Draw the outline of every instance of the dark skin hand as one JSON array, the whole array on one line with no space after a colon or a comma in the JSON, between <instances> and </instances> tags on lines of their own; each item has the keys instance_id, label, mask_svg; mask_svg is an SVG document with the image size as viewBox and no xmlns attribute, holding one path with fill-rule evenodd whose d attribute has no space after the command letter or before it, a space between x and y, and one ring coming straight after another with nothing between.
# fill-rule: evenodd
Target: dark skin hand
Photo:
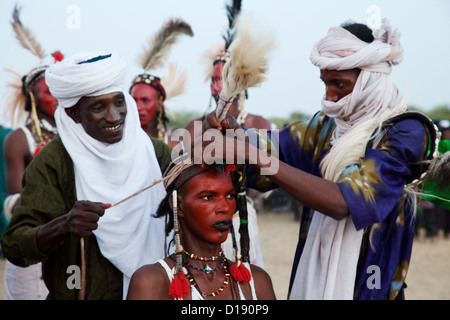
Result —
<instances>
[{"instance_id":1,"label":"dark skin hand","mask_svg":"<svg viewBox=\"0 0 450 320\"><path fill-rule=\"evenodd\" d=\"M91 235L93 230L97 229L99 219L111 205L87 201L77 201L69 212L41 226L37 233L37 245L40 251L45 254L48 253L58 245L66 236L71 235L78 237L87 237Z\"/></svg>"},{"instance_id":2,"label":"dark skin hand","mask_svg":"<svg viewBox=\"0 0 450 320\"><path fill-rule=\"evenodd\" d=\"M322 213L338 220L343 219L349 215L348 207L342 194L337 184L333 182L313 175L293 167L267 154L245 141L238 141L223 137L223 142L224 148L234 148L234 154L243 157L248 164L251 157L256 164L251 164L258 169L267 168L272 161L278 161L278 169L273 171L267 177L303 204ZM219 124L214 112L208 114L203 123L203 131L213 128L223 131L227 129L239 129L240 127L235 119L229 115ZM206 147L207 143L203 142L203 147Z\"/></svg>"}]
</instances>

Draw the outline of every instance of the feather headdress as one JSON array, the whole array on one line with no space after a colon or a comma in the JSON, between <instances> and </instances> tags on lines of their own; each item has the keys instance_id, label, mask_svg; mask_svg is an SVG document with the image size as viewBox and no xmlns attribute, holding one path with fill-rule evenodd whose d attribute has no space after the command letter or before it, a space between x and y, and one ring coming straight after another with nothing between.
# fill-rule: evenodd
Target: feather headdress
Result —
<instances>
[{"instance_id":1,"label":"feather headdress","mask_svg":"<svg viewBox=\"0 0 450 320\"><path fill-rule=\"evenodd\" d=\"M202 61L204 62L205 68L205 82L209 81L213 72L214 68L214 61L215 63L217 57L221 52L225 52L224 45L225 44L217 44L213 49L209 49L204 52L202 56Z\"/></svg>"},{"instance_id":2,"label":"feather headdress","mask_svg":"<svg viewBox=\"0 0 450 320\"><path fill-rule=\"evenodd\" d=\"M27 113L25 110L26 100L26 96L22 92L22 75L13 70L8 68L4 68L4 71L11 73L14 77L14 79L7 83L7 87L9 88L10 92L7 98L6 103L6 107L4 111L4 115L10 120L11 125L18 123L25 119Z\"/></svg>"},{"instance_id":3,"label":"feather headdress","mask_svg":"<svg viewBox=\"0 0 450 320\"><path fill-rule=\"evenodd\" d=\"M193 36L192 30L189 24L180 19L171 19L163 25L163 26L150 40L149 45L145 48L140 60L140 64L145 71L152 70L163 66L173 44L177 42L179 36L184 35Z\"/></svg>"},{"instance_id":4,"label":"feather headdress","mask_svg":"<svg viewBox=\"0 0 450 320\"><path fill-rule=\"evenodd\" d=\"M225 5L227 14L228 24L225 34L222 37L225 43L217 45L212 49L206 50L202 56L205 63L205 83L209 80L213 72L214 66L216 62L221 61L226 62L230 56L229 49L236 36L236 26L238 17L241 11L242 4L242 0L233 0L231 4Z\"/></svg>"},{"instance_id":5,"label":"feather headdress","mask_svg":"<svg viewBox=\"0 0 450 320\"><path fill-rule=\"evenodd\" d=\"M4 111L5 116L10 120L11 125L14 125L25 119L27 114L26 109L28 91L36 81L42 77L46 67L42 65L32 69L29 73L24 76L15 71L5 67L4 71L11 73L15 77L6 86L11 90L6 101L7 105ZM29 51L42 61L46 56L46 55L40 44L30 30L23 25L20 19L20 9L16 5L13 11L11 25L17 39L23 48Z\"/></svg>"},{"instance_id":6,"label":"feather headdress","mask_svg":"<svg viewBox=\"0 0 450 320\"><path fill-rule=\"evenodd\" d=\"M242 4L242 0L233 0L231 4L226 5L227 16L228 20L228 28L225 34L224 33L223 38L225 41L225 45L223 49L228 50L236 36L236 24L237 18L241 11Z\"/></svg>"},{"instance_id":7,"label":"feather headdress","mask_svg":"<svg viewBox=\"0 0 450 320\"><path fill-rule=\"evenodd\" d=\"M219 102L216 111L216 116L219 121L223 120L234 98L245 89L259 85L265 80L265 74L268 68L268 62L267 55L274 46L274 41L271 35L263 31L248 17L240 16L237 26L237 36L231 48L231 57L226 63L222 72L223 89L219 97Z\"/></svg>"},{"instance_id":8,"label":"feather headdress","mask_svg":"<svg viewBox=\"0 0 450 320\"><path fill-rule=\"evenodd\" d=\"M166 96L166 100L167 100L176 96L183 94L185 90L186 80L186 75L185 71L179 72L173 63L169 63L169 70L161 79L161 85L165 88ZM173 119L175 119L175 116L171 110L165 106L164 107L168 112Z\"/></svg>"},{"instance_id":9,"label":"feather headdress","mask_svg":"<svg viewBox=\"0 0 450 320\"><path fill-rule=\"evenodd\" d=\"M186 80L186 74L183 70L181 73L173 63L169 63L169 71L161 78L161 82L166 92L166 100L179 95L183 93L185 88Z\"/></svg>"},{"instance_id":10,"label":"feather headdress","mask_svg":"<svg viewBox=\"0 0 450 320\"><path fill-rule=\"evenodd\" d=\"M19 17L20 9L16 6L15 6L11 23L17 39L22 46L23 47L28 50L42 61L45 58L46 54L42 48L40 44L32 33L29 28L24 27Z\"/></svg>"}]
</instances>

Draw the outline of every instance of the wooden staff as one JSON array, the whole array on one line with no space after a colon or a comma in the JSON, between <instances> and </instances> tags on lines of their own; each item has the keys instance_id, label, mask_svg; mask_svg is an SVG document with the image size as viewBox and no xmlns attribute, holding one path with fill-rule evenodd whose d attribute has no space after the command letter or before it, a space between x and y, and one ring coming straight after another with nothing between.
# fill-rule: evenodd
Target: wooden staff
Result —
<instances>
[{"instance_id":1,"label":"wooden staff","mask_svg":"<svg viewBox=\"0 0 450 320\"><path fill-rule=\"evenodd\" d=\"M81 260L81 275L80 286L80 290L78 294L78 299L81 300L85 300L85 292L86 272L85 257L84 242L84 237L81 237L80 240Z\"/></svg>"}]
</instances>

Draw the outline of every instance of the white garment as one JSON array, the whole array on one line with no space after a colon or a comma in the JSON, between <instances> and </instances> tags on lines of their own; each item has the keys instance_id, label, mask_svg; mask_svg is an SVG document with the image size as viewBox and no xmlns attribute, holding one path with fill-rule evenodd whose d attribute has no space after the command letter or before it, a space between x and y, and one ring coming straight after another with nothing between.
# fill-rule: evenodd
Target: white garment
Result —
<instances>
[{"instance_id":1,"label":"white garment","mask_svg":"<svg viewBox=\"0 0 450 320\"><path fill-rule=\"evenodd\" d=\"M171 282L173 278L173 274L172 270L168 265L163 259L161 259L157 261L165 270L169 280L169 282ZM192 300L204 300L203 296L202 296L196 288L192 285L190 285L191 291ZM253 300L258 300L256 294L256 292L254 286L253 275L249 283L251 289L252 299ZM240 297L240 300L245 300L245 297L239 284L238 282L239 293ZM244 264L248 269L251 273L251 269L249 264L248 263L244 263ZM184 300L182 299L177 299L180 300Z\"/></svg>"},{"instance_id":2,"label":"white garment","mask_svg":"<svg viewBox=\"0 0 450 320\"><path fill-rule=\"evenodd\" d=\"M71 106L75 98L103 94L120 91L124 94L127 107L127 115L124 123L122 140L112 144L102 143L88 135L80 123L75 123L67 114L64 108L58 108L55 113L55 119L60 137L74 164L77 199L113 204L150 185L162 176L153 145L147 134L141 128L136 104L133 98L119 86L120 79L125 73L124 60L115 54L108 58L95 62L83 64L81 70L77 62L95 57L100 54L82 54L51 66L47 70L49 77L47 81L51 93L57 92L56 96L63 107ZM131 275L142 265L154 263L164 256L164 219L158 219L153 217L161 200L165 197L166 192L162 184L158 184L143 193L115 207L107 209L98 222L98 228L94 231L101 253L121 271L124 277L123 295L125 299ZM72 85L65 88L59 81L66 85ZM78 84L77 79L83 79Z\"/></svg>"},{"instance_id":3,"label":"white garment","mask_svg":"<svg viewBox=\"0 0 450 320\"><path fill-rule=\"evenodd\" d=\"M289 300L320 299L337 299L341 300L348 299L353 299L354 287L355 280L363 230L357 231L350 216L342 220L338 221L316 211L311 222L306 241L297 269Z\"/></svg>"},{"instance_id":4,"label":"white garment","mask_svg":"<svg viewBox=\"0 0 450 320\"><path fill-rule=\"evenodd\" d=\"M4 274L4 282L8 300L45 300L49 292L42 278L42 264L40 263L34 264L24 268L22 267L16 266L7 260L6 262Z\"/></svg>"}]
</instances>

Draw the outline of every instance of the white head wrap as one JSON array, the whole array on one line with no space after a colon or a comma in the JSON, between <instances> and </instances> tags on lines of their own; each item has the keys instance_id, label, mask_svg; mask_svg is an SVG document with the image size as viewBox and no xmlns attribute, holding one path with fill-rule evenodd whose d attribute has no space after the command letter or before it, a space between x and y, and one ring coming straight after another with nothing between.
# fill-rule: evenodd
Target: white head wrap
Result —
<instances>
[{"instance_id":1,"label":"white head wrap","mask_svg":"<svg viewBox=\"0 0 450 320\"><path fill-rule=\"evenodd\" d=\"M60 106L64 108L69 108L73 106L84 96L96 96L112 92L123 91L123 83L126 72L126 61L118 54L101 54L95 53L83 52L64 59L61 63L54 64L46 70L45 78L52 95L58 100ZM94 62L87 62L89 59L99 58Z\"/></svg>"},{"instance_id":2,"label":"white head wrap","mask_svg":"<svg viewBox=\"0 0 450 320\"><path fill-rule=\"evenodd\" d=\"M392 109L400 103L401 97L399 91L389 78L392 66L400 63L402 59L403 49L399 41L400 34L396 29L395 33L387 19L383 19L381 28L373 31L374 41L370 43L361 40L345 29L338 27L330 28L326 37L317 42L312 50L310 58L313 64L321 69L334 70L348 70L356 68L362 69L352 92L336 102L322 100L323 111L329 116L335 118L336 128L333 134L333 141L339 138L356 124L377 116L387 108Z\"/></svg>"},{"instance_id":3,"label":"white head wrap","mask_svg":"<svg viewBox=\"0 0 450 320\"><path fill-rule=\"evenodd\" d=\"M55 113L55 119L60 137L74 164L77 199L95 201L114 204L139 190L152 184L154 180L163 177L156 158L153 145L149 137L141 128L135 101L121 86L125 74L126 64L118 54L114 53L109 57L94 62L79 64L79 62L103 55L96 53L80 53L52 66L47 69L46 78L50 91L64 108L58 108ZM146 192L106 211L98 223L98 229L94 231L102 254L116 266L124 275L124 298L128 288L128 281L136 269L145 264L153 263L164 256L164 220L153 217L161 200L166 196L163 184L157 184ZM99 95L118 91L124 94L127 107L127 114L124 125L122 138L118 143L109 144L98 141L86 133L82 125L73 121L63 109L73 106L83 96Z\"/></svg>"}]
</instances>

